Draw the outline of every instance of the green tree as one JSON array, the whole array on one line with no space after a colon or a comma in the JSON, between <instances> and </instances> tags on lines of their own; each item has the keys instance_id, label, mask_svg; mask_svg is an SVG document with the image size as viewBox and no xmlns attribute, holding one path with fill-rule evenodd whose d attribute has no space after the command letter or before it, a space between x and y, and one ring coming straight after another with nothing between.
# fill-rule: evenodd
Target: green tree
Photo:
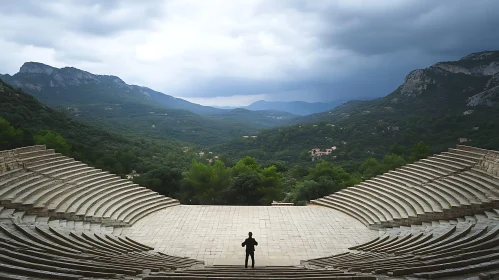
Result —
<instances>
[{"instance_id":1,"label":"green tree","mask_svg":"<svg viewBox=\"0 0 499 280\"><path fill-rule=\"evenodd\" d=\"M303 182L297 184L294 190L294 195L295 202L306 200L315 199L332 193L338 191L347 186L355 184L357 181L341 168L333 164L322 161L313 168L309 168L309 174L305 177Z\"/></svg>"},{"instance_id":2,"label":"green tree","mask_svg":"<svg viewBox=\"0 0 499 280\"><path fill-rule=\"evenodd\" d=\"M405 147L401 145L397 144L395 144L391 146L389 150L389 153L399 155L404 155L405 153Z\"/></svg>"},{"instance_id":3,"label":"green tree","mask_svg":"<svg viewBox=\"0 0 499 280\"><path fill-rule=\"evenodd\" d=\"M241 174L248 173L257 173L261 170L261 166L258 163L256 159L252 157L246 156L237 162L232 168L232 173L233 177L236 177Z\"/></svg>"},{"instance_id":4,"label":"green tree","mask_svg":"<svg viewBox=\"0 0 499 280\"><path fill-rule=\"evenodd\" d=\"M166 167L163 166L159 168L151 170L146 173L140 175L133 178L133 182L146 187L163 195L171 197L176 197L180 191L181 183L183 178L182 173L179 169Z\"/></svg>"},{"instance_id":5,"label":"green tree","mask_svg":"<svg viewBox=\"0 0 499 280\"><path fill-rule=\"evenodd\" d=\"M426 158L429 156L431 149L429 145L427 145L422 141L419 142L419 143L415 145L411 154L411 161L416 161L420 159Z\"/></svg>"},{"instance_id":6,"label":"green tree","mask_svg":"<svg viewBox=\"0 0 499 280\"><path fill-rule=\"evenodd\" d=\"M230 185L230 169L226 168L225 164L221 161L216 160L213 165L201 163L202 162L193 161L189 170L185 175L185 184L182 186L183 190L183 197L190 202L196 202L202 204L219 204L222 200L223 192L227 190Z\"/></svg>"},{"instance_id":7,"label":"green tree","mask_svg":"<svg viewBox=\"0 0 499 280\"><path fill-rule=\"evenodd\" d=\"M389 170L393 170L397 168L406 164L406 162L404 158L402 156L395 154L390 153L390 154L385 155L381 163L382 165L383 173L389 171Z\"/></svg>"},{"instance_id":8,"label":"green tree","mask_svg":"<svg viewBox=\"0 0 499 280\"><path fill-rule=\"evenodd\" d=\"M259 175L260 179L260 184L259 191L261 195L260 201L262 205L270 205L274 200L279 201L284 198L284 194L282 190L281 174L277 170L276 166L272 166L265 168L261 171Z\"/></svg>"},{"instance_id":9,"label":"green tree","mask_svg":"<svg viewBox=\"0 0 499 280\"><path fill-rule=\"evenodd\" d=\"M23 130L14 128L8 121L1 117L0 118L0 150L10 149L22 146L25 142L25 138Z\"/></svg>"},{"instance_id":10,"label":"green tree","mask_svg":"<svg viewBox=\"0 0 499 280\"><path fill-rule=\"evenodd\" d=\"M71 146L66 140L66 139L56 132L48 130L40 130L34 137L35 143L39 145L46 145L47 148L55 149L56 151L65 155L69 155L71 152L72 147Z\"/></svg>"},{"instance_id":11,"label":"green tree","mask_svg":"<svg viewBox=\"0 0 499 280\"><path fill-rule=\"evenodd\" d=\"M364 179L368 179L377 175L381 173L381 166L378 161L374 158L370 158L366 159L362 165L360 166L359 171Z\"/></svg>"},{"instance_id":12,"label":"green tree","mask_svg":"<svg viewBox=\"0 0 499 280\"><path fill-rule=\"evenodd\" d=\"M243 173L234 178L233 178L229 189L226 194L226 199L228 204L235 205L257 205L259 202L261 196L259 192L258 187L261 183L258 175L253 173Z\"/></svg>"},{"instance_id":13,"label":"green tree","mask_svg":"<svg viewBox=\"0 0 499 280\"><path fill-rule=\"evenodd\" d=\"M317 180L323 177L330 179L336 182L347 182L350 178L349 174L344 171L343 168L334 165L334 164L323 161L319 163L314 167L309 170L309 175L305 179L312 180Z\"/></svg>"}]
</instances>

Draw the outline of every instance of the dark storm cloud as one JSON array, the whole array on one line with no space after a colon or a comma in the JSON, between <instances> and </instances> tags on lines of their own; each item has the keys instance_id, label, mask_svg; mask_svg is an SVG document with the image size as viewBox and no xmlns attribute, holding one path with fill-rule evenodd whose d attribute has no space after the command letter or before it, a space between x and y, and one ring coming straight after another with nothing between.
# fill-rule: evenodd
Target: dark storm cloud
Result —
<instances>
[{"instance_id":1,"label":"dark storm cloud","mask_svg":"<svg viewBox=\"0 0 499 280\"><path fill-rule=\"evenodd\" d=\"M294 10L310 13L315 12L319 14L322 24L317 35L321 42L321 48L333 51L338 50L350 50L355 56L365 58L367 64L371 58L376 58L376 68L366 69L361 65L356 65L356 72L344 78L337 80L326 72L341 66L332 61L330 65L318 66L317 80L308 80L301 83L289 83L284 91L295 90L306 91L307 85L316 100L326 100L350 96L362 98L369 96L375 97L387 95L403 82L403 78L412 70L429 66L439 61L455 60L473 52L499 49L499 33L496 28L499 24L499 1L488 0L470 1L455 0L429 1L399 1L399 3L388 3L383 7L383 1L377 1L380 5L375 8L358 6L349 7L333 2L320 8L300 1L294 1ZM254 94L265 91L265 85L260 85L256 91L246 90L244 94ZM276 10L276 6L264 5L261 10L268 11ZM268 92L276 92L276 87L268 87ZM217 87L213 87L212 93L216 95ZM327 59L323 62L328 63Z\"/></svg>"},{"instance_id":2,"label":"dark storm cloud","mask_svg":"<svg viewBox=\"0 0 499 280\"><path fill-rule=\"evenodd\" d=\"M322 34L325 45L331 45L352 50L358 53L366 55L389 53L399 50L413 48L431 54L454 56L473 51L499 47L499 35L497 28L499 21L497 14L499 10L499 1L491 0L466 1L460 0L445 0L435 1L424 0L420 1L408 1L407 5L394 9L390 8L364 12L359 15L354 11L344 12L333 5L322 13L322 18L333 28L324 30Z\"/></svg>"},{"instance_id":3,"label":"dark storm cloud","mask_svg":"<svg viewBox=\"0 0 499 280\"><path fill-rule=\"evenodd\" d=\"M472 52L499 49L499 32L495 31L499 23L499 1L493 0L404 0L363 1L359 0L316 1L300 0L276 1L246 0L235 1L213 0L162 0L140 1L128 0L44 1L27 0L23 1L4 1L0 10L0 51L10 54L0 58L0 73L13 72L25 61L39 61L56 66L75 66L91 72L121 76L125 81L142 85L176 96L202 98L224 97L224 100L251 100L242 96L264 97L269 100L291 100L324 101L338 99L386 95L403 82L403 78L413 69L427 67L439 61L455 60Z\"/></svg>"}]
</instances>

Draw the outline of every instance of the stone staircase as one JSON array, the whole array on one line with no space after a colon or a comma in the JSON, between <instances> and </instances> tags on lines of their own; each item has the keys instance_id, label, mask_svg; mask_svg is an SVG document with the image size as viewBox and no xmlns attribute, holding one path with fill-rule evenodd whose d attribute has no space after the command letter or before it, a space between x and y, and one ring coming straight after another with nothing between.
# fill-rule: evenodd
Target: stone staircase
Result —
<instances>
[{"instance_id":1,"label":"stone staircase","mask_svg":"<svg viewBox=\"0 0 499 280\"><path fill-rule=\"evenodd\" d=\"M149 280L178 279L266 279L278 280L299 279L323 279L366 280L373 280L377 278L367 275L360 275L357 273L350 273L335 269L309 269L302 267L292 267L282 266L266 267L244 268L244 266L237 266L210 266L167 272L151 273L143 278Z\"/></svg>"}]
</instances>

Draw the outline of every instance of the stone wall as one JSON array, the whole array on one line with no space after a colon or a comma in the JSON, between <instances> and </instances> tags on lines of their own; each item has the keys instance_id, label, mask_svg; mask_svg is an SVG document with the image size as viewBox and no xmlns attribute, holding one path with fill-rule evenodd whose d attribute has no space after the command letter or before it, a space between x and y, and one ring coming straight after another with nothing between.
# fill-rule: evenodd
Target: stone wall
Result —
<instances>
[{"instance_id":1,"label":"stone wall","mask_svg":"<svg viewBox=\"0 0 499 280\"><path fill-rule=\"evenodd\" d=\"M15 156L15 154L10 150L8 151L0 151L0 173L21 168L22 168L22 164L16 161Z\"/></svg>"},{"instance_id":2,"label":"stone wall","mask_svg":"<svg viewBox=\"0 0 499 280\"><path fill-rule=\"evenodd\" d=\"M478 161L476 167L489 173L492 175L499 177L499 152L497 151L489 150L473 147L462 145L457 145L457 148L462 150L466 150L471 152L480 153L484 155L482 159Z\"/></svg>"},{"instance_id":3,"label":"stone wall","mask_svg":"<svg viewBox=\"0 0 499 280\"><path fill-rule=\"evenodd\" d=\"M34 145L36 146L31 146L25 147L9 150L4 151L0 151L0 173L17 169L23 168L23 164L22 162L17 160L18 158L18 154L20 153L27 152L39 149L46 149L45 145Z\"/></svg>"},{"instance_id":4,"label":"stone wall","mask_svg":"<svg viewBox=\"0 0 499 280\"><path fill-rule=\"evenodd\" d=\"M479 162L479 168L491 174L491 175L498 176L499 178L499 152L495 151L489 151L485 156L483 160Z\"/></svg>"},{"instance_id":5,"label":"stone wall","mask_svg":"<svg viewBox=\"0 0 499 280\"><path fill-rule=\"evenodd\" d=\"M489 150L483 149L475 147L463 145L457 145L457 149L462 150L468 151L476 153L488 154L487 153L491 151Z\"/></svg>"}]
</instances>

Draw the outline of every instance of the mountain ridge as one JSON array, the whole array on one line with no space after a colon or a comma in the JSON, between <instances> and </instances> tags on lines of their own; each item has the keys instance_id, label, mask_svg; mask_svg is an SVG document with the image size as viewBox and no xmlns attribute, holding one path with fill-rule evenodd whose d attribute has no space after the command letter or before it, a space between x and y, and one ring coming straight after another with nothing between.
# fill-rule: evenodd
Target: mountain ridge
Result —
<instances>
[{"instance_id":1,"label":"mountain ridge","mask_svg":"<svg viewBox=\"0 0 499 280\"><path fill-rule=\"evenodd\" d=\"M160 137L172 137L179 140L203 145L219 143L238 135L254 134L259 128L267 128L290 123L296 116L287 113L242 111L234 112L196 104L158 92L149 88L135 85L129 85L117 76L107 75L96 75L89 72L72 67L56 68L39 62L27 62L22 65L19 72L13 75L0 75L3 80L14 87L23 89L47 105L56 107L74 117L84 119L95 125L104 125L110 129L120 128L131 132L136 130L144 134L156 135Z\"/></svg>"},{"instance_id":2,"label":"mountain ridge","mask_svg":"<svg viewBox=\"0 0 499 280\"><path fill-rule=\"evenodd\" d=\"M236 158L248 153L260 160L275 161L282 161L293 164L305 164L311 160L310 150L317 147L324 148L335 146L338 148L328 160L346 164L359 161L367 156L379 157L389 152L389 147L395 145L411 147L421 141L429 144L434 148L433 152L440 152L463 141L472 141L473 145L489 149L499 149L499 51L486 51L468 55L457 61L439 62L427 68L414 70L407 74L402 84L394 91L382 98L368 101L349 101L331 110L298 118L293 125L261 131L255 140L235 139L216 148L225 151Z\"/></svg>"}]
</instances>

